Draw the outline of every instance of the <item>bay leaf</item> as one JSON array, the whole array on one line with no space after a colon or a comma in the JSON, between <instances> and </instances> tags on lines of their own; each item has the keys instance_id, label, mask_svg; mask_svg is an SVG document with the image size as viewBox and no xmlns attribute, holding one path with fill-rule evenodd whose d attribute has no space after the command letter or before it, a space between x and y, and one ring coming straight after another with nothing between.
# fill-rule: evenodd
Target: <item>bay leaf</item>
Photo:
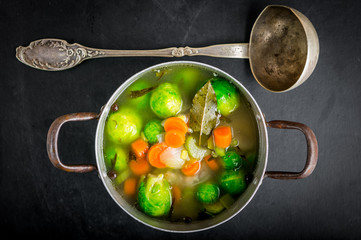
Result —
<instances>
[{"instance_id":1,"label":"bay leaf","mask_svg":"<svg viewBox=\"0 0 361 240\"><path fill-rule=\"evenodd\" d=\"M216 125L219 117L219 113L217 111L217 100L215 92L212 86L210 81L208 81L196 94L193 99L192 104L190 111L190 121L189 125L191 129L195 132L199 132L199 142L201 143L202 134L209 135L213 129Z\"/></svg>"}]
</instances>

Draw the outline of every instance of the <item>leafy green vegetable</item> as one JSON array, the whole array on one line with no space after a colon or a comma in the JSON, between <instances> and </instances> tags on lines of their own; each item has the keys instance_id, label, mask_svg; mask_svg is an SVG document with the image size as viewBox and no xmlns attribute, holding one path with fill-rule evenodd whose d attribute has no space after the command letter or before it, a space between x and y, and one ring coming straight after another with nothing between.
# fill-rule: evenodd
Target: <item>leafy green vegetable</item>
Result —
<instances>
[{"instance_id":1,"label":"leafy green vegetable","mask_svg":"<svg viewBox=\"0 0 361 240\"><path fill-rule=\"evenodd\" d=\"M167 180L166 180L162 174L155 176L151 174L147 174L149 175L144 179L142 181L139 187L138 196L138 201L140 209L146 214L151 216L158 217L166 215L170 210L172 202L172 196L170 186Z\"/></svg>"},{"instance_id":2,"label":"leafy green vegetable","mask_svg":"<svg viewBox=\"0 0 361 240\"><path fill-rule=\"evenodd\" d=\"M158 135L164 132L163 126L161 125L161 121L157 119L155 119L150 121L145 125L144 130L144 134L146 138L149 142L150 144L154 144L158 142Z\"/></svg>"},{"instance_id":3,"label":"leafy green vegetable","mask_svg":"<svg viewBox=\"0 0 361 240\"><path fill-rule=\"evenodd\" d=\"M125 169L127 168L128 157L128 153L123 148L117 147L109 147L104 150L105 162L108 168L114 169L117 173L119 173Z\"/></svg>"},{"instance_id":4,"label":"leafy green vegetable","mask_svg":"<svg viewBox=\"0 0 361 240\"><path fill-rule=\"evenodd\" d=\"M231 83L225 79L220 77L218 77L211 80L213 88L214 89L217 100L217 107L220 113L225 116L229 115L231 113L239 107L240 103L240 94L237 88Z\"/></svg>"},{"instance_id":5,"label":"leafy green vegetable","mask_svg":"<svg viewBox=\"0 0 361 240\"><path fill-rule=\"evenodd\" d=\"M112 140L117 143L121 143L125 144L129 143L133 141L139 137L142 125L142 121L139 115L134 112L131 108L123 108L109 115L105 125L105 132L110 138Z\"/></svg>"},{"instance_id":6,"label":"leafy green vegetable","mask_svg":"<svg viewBox=\"0 0 361 240\"><path fill-rule=\"evenodd\" d=\"M235 195L241 193L245 190L247 185L245 179L245 175L244 171L240 170L235 171L231 170L226 170L221 174L220 181L220 185L221 189L228 193L232 195Z\"/></svg>"},{"instance_id":7,"label":"leafy green vegetable","mask_svg":"<svg viewBox=\"0 0 361 240\"><path fill-rule=\"evenodd\" d=\"M203 203L209 204L213 203L217 201L219 197L220 191L217 185L209 183L203 183L205 184L200 184L197 189L196 195L198 200Z\"/></svg>"},{"instance_id":8,"label":"leafy green vegetable","mask_svg":"<svg viewBox=\"0 0 361 240\"><path fill-rule=\"evenodd\" d=\"M203 147L198 146L194 137L190 135L191 136L187 136L185 143L185 147L191 157L192 157L199 160L203 159L203 158L211 153L212 152L208 149Z\"/></svg>"},{"instance_id":9,"label":"leafy green vegetable","mask_svg":"<svg viewBox=\"0 0 361 240\"><path fill-rule=\"evenodd\" d=\"M229 149L221 159L223 160L221 161L224 168L228 170L235 170L239 168L243 165L243 160L240 155L239 155L235 149Z\"/></svg>"},{"instance_id":10,"label":"leafy green vegetable","mask_svg":"<svg viewBox=\"0 0 361 240\"><path fill-rule=\"evenodd\" d=\"M201 142L201 138L202 134L209 135L215 126L216 126L219 115L217 111L217 98L210 81L208 81L195 95L192 102L192 106L190 110L190 121L189 125L191 129L195 132L199 132L200 136L198 141Z\"/></svg>"},{"instance_id":11,"label":"leafy green vegetable","mask_svg":"<svg viewBox=\"0 0 361 240\"><path fill-rule=\"evenodd\" d=\"M182 99L180 94L176 86L170 83L163 83L158 86L152 93L150 100L150 104L151 108L156 115L162 119L174 116L181 111L182 105Z\"/></svg>"}]
</instances>

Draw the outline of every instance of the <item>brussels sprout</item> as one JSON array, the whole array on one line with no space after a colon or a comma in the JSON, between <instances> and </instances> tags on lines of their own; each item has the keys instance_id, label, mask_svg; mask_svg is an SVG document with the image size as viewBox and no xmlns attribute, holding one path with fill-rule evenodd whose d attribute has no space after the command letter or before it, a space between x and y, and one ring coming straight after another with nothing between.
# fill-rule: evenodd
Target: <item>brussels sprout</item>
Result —
<instances>
[{"instance_id":1,"label":"brussels sprout","mask_svg":"<svg viewBox=\"0 0 361 240\"><path fill-rule=\"evenodd\" d=\"M175 82L180 84L182 90L183 88L185 93L189 93L193 95L197 92L197 85L199 85L199 81L202 77L202 72L195 68L189 67L185 68L183 68L179 70L174 74L173 78Z\"/></svg>"},{"instance_id":2,"label":"brussels sprout","mask_svg":"<svg viewBox=\"0 0 361 240\"><path fill-rule=\"evenodd\" d=\"M225 116L229 115L231 113L239 107L240 103L240 93L239 93L237 88L231 83L225 79L221 78L217 77L219 78L212 78L211 80L213 89L214 89L216 95L217 101L217 108L220 113Z\"/></svg>"},{"instance_id":3,"label":"brussels sprout","mask_svg":"<svg viewBox=\"0 0 361 240\"><path fill-rule=\"evenodd\" d=\"M140 209L146 214L152 216L157 217L166 215L170 210L172 202L172 198L170 186L168 182L164 177L163 174L157 176L149 174L141 183L139 187L138 196L138 201Z\"/></svg>"},{"instance_id":4,"label":"brussels sprout","mask_svg":"<svg viewBox=\"0 0 361 240\"><path fill-rule=\"evenodd\" d=\"M149 105L150 96L151 96L150 92L147 93L141 96L133 98L131 98L129 102L135 107L137 107L137 109L144 109L148 107ZM139 79L130 86L127 90L127 91L129 94L133 91L137 91L145 89L152 87L149 81L143 79Z\"/></svg>"},{"instance_id":5,"label":"brussels sprout","mask_svg":"<svg viewBox=\"0 0 361 240\"><path fill-rule=\"evenodd\" d=\"M226 152L226 153L221 159L223 160L221 161L224 168L228 170L235 170L239 168L243 165L243 160L239 154L237 153L235 149L231 149Z\"/></svg>"},{"instance_id":6,"label":"brussels sprout","mask_svg":"<svg viewBox=\"0 0 361 240\"><path fill-rule=\"evenodd\" d=\"M150 100L150 104L151 108L156 115L161 118L167 118L173 116L174 116L181 111L182 105L182 99L180 94L176 86L170 83L164 83L160 85L154 90L153 91Z\"/></svg>"},{"instance_id":7,"label":"brussels sprout","mask_svg":"<svg viewBox=\"0 0 361 240\"><path fill-rule=\"evenodd\" d=\"M198 200L203 203L209 204L213 203L217 201L219 197L220 191L218 186L214 184L209 183L205 183L198 186L196 194Z\"/></svg>"},{"instance_id":8,"label":"brussels sprout","mask_svg":"<svg viewBox=\"0 0 361 240\"><path fill-rule=\"evenodd\" d=\"M144 130L144 134L150 144L153 144L158 142L158 135L162 133L164 130L160 120L156 119L154 120L152 120L145 125Z\"/></svg>"},{"instance_id":9,"label":"brussels sprout","mask_svg":"<svg viewBox=\"0 0 361 240\"><path fill-rule=\"evenodd\" d=\"M109 138L113 141L117 143L122 143L126 144L131 142L135 140L139 137L142 125L142 121L140 117L129 108L123 108L109 115L105 125L105 133L108 134Z\"/></svg>"},{"instance_id":10,"label":"brussels sprout","mask_svg":"<svg viewBox=\"0 0 361 240\"><path fill-rule=\"evenodd\" d=\"M127 168L128 157L128 153L123 149L118 147L108 147L108 148L104 150L105 162L107 167L113 169L118 173L122 172L123 170Z\"/></svg>"},{"instance_id":11,"label":"brussels sprout","mask_svg":"<svg viewBox=\"0 0 361 240\"><path fill-rule=\"evenodd\" d=\"M204 209L205 207L206 212L213 215L213 214L217 214L221 212L224 208L224 207L218 200L217 202L210 204L204 204Z\"/></svg>"},{"instance_id":12,"label":"brussels sprout","mask_svg":"<svg viewBox=\"0 0 361 240\"><path fill-rule=\"evenodd\" d=\"M235 195L241 193L245 190L247 185L245 179L245 173L241 170L236 171L230 170L226 170L221 174L220 181L220 185L221 189L228 193L232 195Z\"/></svg>"}]
</instances>

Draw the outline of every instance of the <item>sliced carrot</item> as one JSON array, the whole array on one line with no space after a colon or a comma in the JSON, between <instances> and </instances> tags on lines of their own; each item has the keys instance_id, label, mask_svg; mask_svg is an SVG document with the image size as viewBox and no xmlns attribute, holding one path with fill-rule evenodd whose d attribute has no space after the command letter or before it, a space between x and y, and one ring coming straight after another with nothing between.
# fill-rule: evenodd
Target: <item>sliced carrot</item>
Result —
<instances>
[{"instance_id":1,"label":"sliced carrot","mask_svg":"<svg viewBox=\"0 0 361 240\"><path fill-rule=\"evenodd\" d=\"M137 183L137 179L135 178L127 178L129 179L125 180L124 185L124 193L129 196L134 195L136 193Z\"/></svg>"},{"instance_id":2,"label":"sliced carrot","mask_svg":"<svg viewBox=\"0 0 361 240\"><path fill-rule=\"evenodd\" d=\"M174 185L173 184L172 189L173 202L175 205L178 204L180 202L182 195L181 189L178 186Z\"/></svg>"},{"instance_id":3,"label":"sliced carrot","mask_svg":"<svg viewBox=\"0 0 361 240\"><path fill-rule=\"evenodd\" d=\"M185 142L185 133L181 132L181 131L176 129L172 129L172 130L167 131L165 135L165 143L170 147L177 148L182 146Z\"/></svg>"},{"instance_id":4,"label":"sliced carrot","mask_svg":"<svg viewBox=\"0 0 361 240\"><path fill-rule=\"evenodd\" d=\"M215 145L220 148L226 148L230 146L232 138L232 132L230 127L228 126L219 126L213 130Z\"/></svg>"},{"instance_id":5,"label":"sliced carrot","mask_svg":"<svg viewBox=\"0 0 361 240\"><path fill-rule=\"evenodd\" d=\"M200 169L201 165L199 161L195 161L195 162L188 164L181 169L182 173L187 176L193 176L197 174Z\"/></svg>"},{"instance_id":6,"label":"sliced carrot","mask_svg":"<svg viewBox=\"0 0 361 240\"><path fill-rule=\"evenodd\" d=\"M151 165L158 168L165 168L166 166L165 164L160 161L160 154L168 147L166 143L162 142L154 145L149 149L147 157L148 157L148 160Z\"/></svg>"},{"instance_id":7,"label":"sliced carrot","mask_svg":"<svg viewBox=\"0 0 361 240\"><path fill-rule=\"evenodd\" d=\"M148 173L150 170L150 166L148 162L145 157L141 158L137 158L136 160L132 160L129 162L129 166L134 175L139 176Z\"/></svg>"},{"instance_id":8,"label":"sliced carrot","mask_svg":"<svg viewBox=\"0 0 361 240\"><path fill-rule=\"evenodd\" d=\"M186 123L180 118L176 117L173 117L169 118L165 121L164 126L165 131L167 132L171 130L175 130L176 129L184 133L187 133L188 131L188 127Z\"/></svg>"},{"instance_id":9,"label":"sliced carrot","mask_svg":"<svg viewBox=\"0 0 361 240\"><path fill-rule=\"evenodd\" d=\"M148 143L142 139L140 138L133 142L131 145L132 150L137 157L140 158L144 157L149 148Z\"/></svg>"},{"instance_id":10,"label":"sliced carrot","mask_svg":"<svg viewBox=\"0 0 361 240\"><path fill-rule=\"evenodd\" d=\"M216 159L212 158L211 159L211 155L207 155L209 156L204 157L204 161L207 163L208 167L214 171L217 171L219 168L219 166Z\"/></svg>"}]
</instances>

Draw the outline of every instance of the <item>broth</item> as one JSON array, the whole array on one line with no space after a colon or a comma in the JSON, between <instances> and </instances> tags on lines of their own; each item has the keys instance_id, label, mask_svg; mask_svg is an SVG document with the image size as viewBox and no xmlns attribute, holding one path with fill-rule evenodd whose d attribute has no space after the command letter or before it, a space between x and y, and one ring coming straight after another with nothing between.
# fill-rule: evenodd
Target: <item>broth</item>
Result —
<instances>
[{"instance_id":1,"label":"broth","mask_svg":"<svg viewBox=\"0 0 361 240\"><path fill-rule=\"evenodd\" d=\"M190 125L190 111L194 103L194 98L210 80L219 77L215 73L200 67L183 65L162 68L145 73L128 87L113 104L107 119L106 127L104 134L103 151L109 177L118 191L129 204L151 216L171 221L191 222L213 217L222 211L226 211L241 194L252 180L252 174L256 166L258 149L258 133L256 121L250 105L238 90L237 107L234 111L224 116L217 112L217 121L210 134L203 134L199 141L199 133L190 129L185 133L185 143L180 147L166 148L171 156L157 164L163 164L167 163L166 167L158 168L150 160L151 149L160 142L165 143L168 131L164 131L166 120L175 116ZM144 207L144 201L149 201L139 197L151 175L168 183L171 200L171 208L164 214L159 214ZM162 87L169 83L177 89L182 101L178 111L167 117L161 117L159 112L155 113L154 106L150 102L153 93ZM121 112L130 116L121 120L122 124L129 121L134 122L137 129L136 134L124 135L122 140L115 139L118 135L107 133L107 125L115 124L116 130L120 122L113 123L112 114ZM215 129L222 126L229 127L231 131L232 139L230 146L223 149L216 146ZM157 142L150 142L145 133L145 126L151 121L157 119L161 124L163 129L157 137ZM242 191L227 190L234 182L221 182L225 179L235 180L234 174L241 177L241 182L245 185ZM194 139L196 147L201 147L207 154L200 159L193 158L189 143ZM140 143L147 144L144 151L144 156L136 156L136 152L142 155L142 151L137 152L132 144L140 138ZM198 170L192 176L188 176L184 169L199 163ZM145 170L134 171L133 165L136 161L140 169L149 167ZM180 153L180 157L173 161L173 154ZM151 194L162 193L154 187ZM166 154L164 150L159 154L160 158ZM159 197L168 198L169 194L157 196ZM155 206L160 208L169 202ZM226 161L227 156L232 168ZM228 173L234 176L228 177Z\"/></svg>"}]
</instances>

